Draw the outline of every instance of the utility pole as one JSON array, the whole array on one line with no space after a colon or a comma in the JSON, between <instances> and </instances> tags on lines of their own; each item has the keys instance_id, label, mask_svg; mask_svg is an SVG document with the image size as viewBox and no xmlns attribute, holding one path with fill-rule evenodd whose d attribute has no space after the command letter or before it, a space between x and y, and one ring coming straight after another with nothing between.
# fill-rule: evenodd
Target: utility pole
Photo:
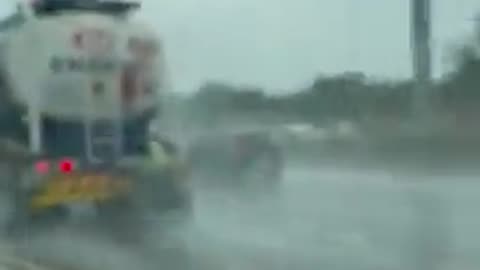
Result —
<instances>
[{"instance_id":1,"label":"utility pole","mask_svg":"<svg viewBox=\"0 0 480 270\"><path fill-rule=\"evenodd\" d=\"M412 57L413 77L415 84L414 92L412 96L413 113L415 118L420 135L428 135L432 130L433 126L431 80L432 75L431 64L431 0L411 0L410 20L411 26L411 45ZM442 227L447 225L445 218L444 207L442 207L442 198L432 191L414 192L412 199L414 209L417 216L413 238L414 244L411 269L420 270L435 270L439 269L439 265L447 254L443 248L449 247L448 238L448 227Z\"/></svg>"},{"instance_id":2,"label":"utility pole","mask_svg":"<svg viewBox=\"0 0 480 270\"><path fill-rule=\"evenodd\" d=\"M421 122L421 126L426 127L425 125L431 120L432 107L431 106L431 49L430 45L431 33L431 0L411 0L410 4L411 6L410 16L411 28L411 45L413 72L415 87L412 97L413 107L415 118Z\"/></svg>"}]
</instances>

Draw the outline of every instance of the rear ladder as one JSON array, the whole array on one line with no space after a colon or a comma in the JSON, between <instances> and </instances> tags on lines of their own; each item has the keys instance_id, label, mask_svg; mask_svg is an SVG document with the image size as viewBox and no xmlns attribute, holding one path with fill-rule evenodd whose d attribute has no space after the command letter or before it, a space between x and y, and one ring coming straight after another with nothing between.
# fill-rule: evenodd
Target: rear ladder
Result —
<instances>
[{"instance_id":1,"label":"rear ladder","mask_svg":"<svg viewBox=\"0 0 480 270\"><path fill-rule=\"evenodd\" d=\"M108 162L114 162L122 156L123 152L123 143L124 139L123 132L123 117L121 104L117 102L116 106L111 107L113 111L107 116L102 119L97 118L100 115L104 115L105 104L101 102L97 103L99 99L92 90L89 98L90 102L89 111L86 112L85 125L85 133L86 153L87 161L91 163ZM114 92L114 96L109 96L117 101L118 97L118 92ZM101 83L97 82L95 86L102 88L106 87Z\"/></svg>"},{"instance_id":2,"label":"rear ladder","mask_svg":"<svg viewBox=\"0 0 480 270\"><path fill-rule=\"evenodd\" d=\"M90 162L96 163L101 162L113 162L117 160L122 156L123 136L123 127L121 119L116 119L114 120L87 120L85 128L87 159Z\"/></svg>"}]
</instances>

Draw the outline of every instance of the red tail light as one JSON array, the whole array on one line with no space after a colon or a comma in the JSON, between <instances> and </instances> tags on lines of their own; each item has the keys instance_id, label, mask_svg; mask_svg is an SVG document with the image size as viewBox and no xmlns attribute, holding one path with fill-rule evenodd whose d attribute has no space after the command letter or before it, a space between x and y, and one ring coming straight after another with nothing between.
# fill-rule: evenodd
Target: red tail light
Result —
<instances>
[{"instance_id":1,"label":"red tail light","mask_svg":"<svg viewBox=\"0 0 480 270\"><path fill-rule=\"evenodd\" d=\"M60 172L65 173L69 173L73 171L75 167L75 162L73 160L69 159L64 159L59 162L59 168Z\"/></svg>"},{"instance_id":2,"label":"red tail light","mask_svg":"<svg viewBox=\"0 0 480 270\"><path fill-rule=\"evenodd\" d=\"M50 162L44 160L40 160L35 163L35 171L39 174L47 174L50 170Z\"/></svg>"}]
</instances>

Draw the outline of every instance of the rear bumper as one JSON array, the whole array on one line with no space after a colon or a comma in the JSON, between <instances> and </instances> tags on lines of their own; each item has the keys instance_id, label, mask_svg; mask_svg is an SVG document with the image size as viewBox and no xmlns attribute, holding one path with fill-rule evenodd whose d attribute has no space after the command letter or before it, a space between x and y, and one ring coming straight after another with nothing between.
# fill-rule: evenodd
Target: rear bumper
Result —
<instances>
[{"instance_id":1,"label":"rear bumper","mask_svg":"<svg viewBox=\"0 0 480 270\"><path fill-rule=\"evenodd\" d=\"M47 180L34 190L29 192L28 205L29 209L33 211L41 210L72 203L83 202L88 202L97 203L107 201L130 192L132 183L131 179L123 179L105 176L98 177L94 175L81 177L77 175L76 177L59 179L53 178Z\"/></svg>"},{"instance_id":2,"label":"rear bumper","mask_svg":"<svg viewBox=\"0 0 480 270\"><path fill-rule=\"evenodd\" d=\"M149 170L151 169L125 172L120 177L118 174L104 175L99 178L90 178L90 185L86 184L82 184L82 182L88 182L89 178L83 178L63 180L53 179L45 182L38 188L31 192L28 192L27 198L29 210L33 212L41 212L48 209L66 205L85 202L86 203L101 204L115 201L118 199L127 199L140 206L156 205L155 208L162 208L169 209L182 208L185 203L189 198L190 192L188 180L188 170L182 166L168 168L170 170Z\"/></svg>"}]
</instances>

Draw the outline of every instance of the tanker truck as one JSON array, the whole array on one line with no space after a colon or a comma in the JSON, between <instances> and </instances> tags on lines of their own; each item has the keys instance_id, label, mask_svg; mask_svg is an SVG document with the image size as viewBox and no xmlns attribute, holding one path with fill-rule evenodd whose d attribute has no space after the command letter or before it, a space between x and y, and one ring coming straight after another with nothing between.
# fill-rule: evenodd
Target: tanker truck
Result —
<instances>
[{"instance_id":1,"label":"tanker truck","mask_svg":"<svg viewBox=\"0 0 480 270\"><path fill-rule=\"evenodd\" d=\"M149 128L161 115L161 100L166 90L165 61L162 44L152 29L134 19L135 11L141 7L138 3L106 1L44 0L30 3L20 2L15 13L0 23L0 138L14 142L28 150L28 155L10 167L15 169L9 180L8 188L12 204L12 211L7 226L9 232L22 232L66 219L72 215L76 206L88 204L95 209L95 220L113 226L140 222L147 212L157 215L173 212L190 213L191 205L186 170L174 142L149 134Z\"/></svg>"}]
</instances>

